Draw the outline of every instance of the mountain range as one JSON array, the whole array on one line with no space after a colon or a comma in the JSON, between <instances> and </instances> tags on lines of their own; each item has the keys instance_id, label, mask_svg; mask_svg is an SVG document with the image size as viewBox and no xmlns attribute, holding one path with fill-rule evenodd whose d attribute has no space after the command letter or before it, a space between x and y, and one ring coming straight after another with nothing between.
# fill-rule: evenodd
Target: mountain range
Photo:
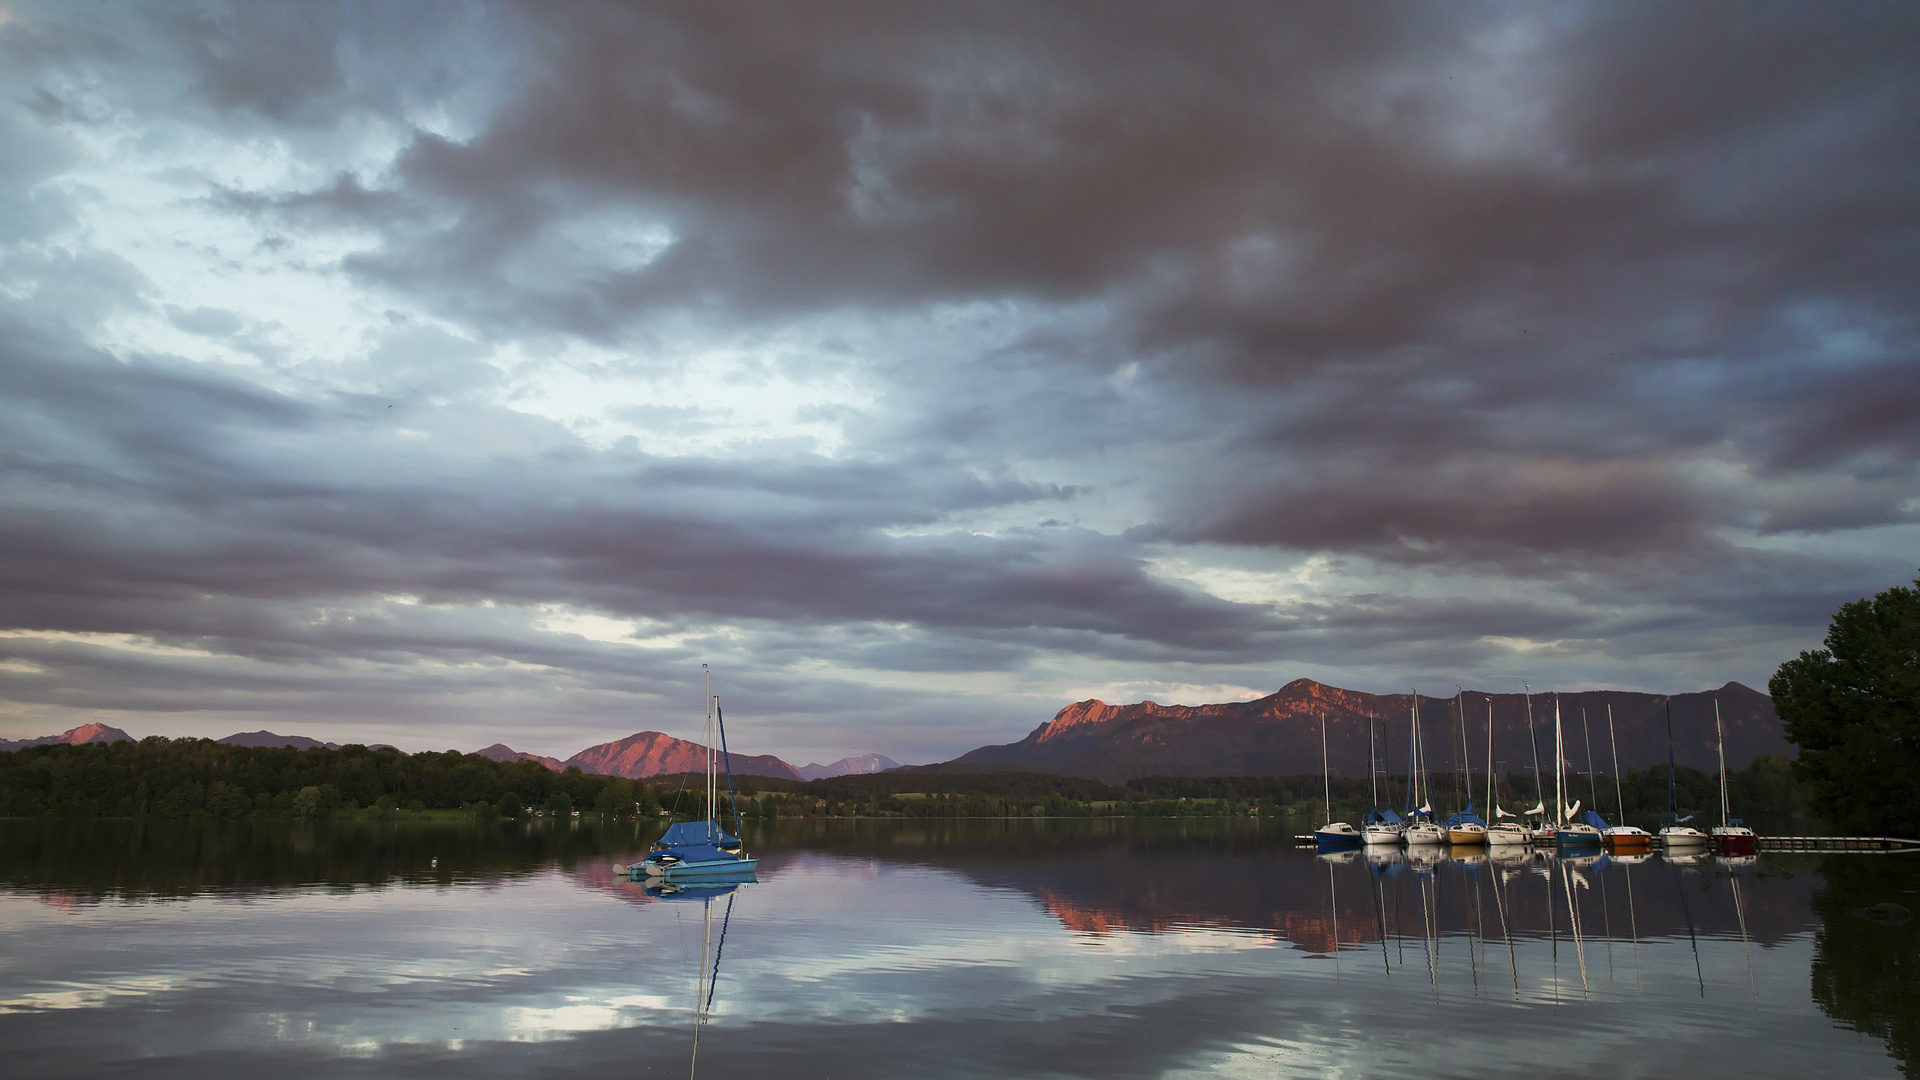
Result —
<instances>
[{"instance_id":1,"label":"mountain range","mask_svg":"<svg viewBox=\"0 0 1920 1080\"><path fill-rule=\"evenodd\" d=\"M798 773L805 780L825 779L846 775L861 775L877 773L900 768L901 764L876 752L863 755L846 757L827 765L812 763L799 768Z\"/></svg>"},{"instance_id":2,"label":"mountain range","mask_svg":"<svg viewBox=\"0 0 1920 1080\"><path fill-rule=\"evenodd\" d=\"M1256 701L1172 707L1150 701L1118 706L1091 699L1068 705L1020 742L979 748L949 762L921 768L945 771L1015 769L1087 776L1114 782L1150 775L1199 776L1301 774L1322 771L1322 717L1331 771L1348 776L1367 775L1370 738L1384 770L1406 774L1415 695L1372 695L1299 679ZM1493 728L1496 762L1501 773L1532 771L1536 747L1542 773L1551 775L1554 713L1558 710L1569 769L1612 773L1609 707L1622 769L1662 763L1667 757L1667 705L1670 701L1676 762L1704 769L1716 769L1715 703L1725 727L1727 766L1742 769L1760 755L1794 756L1769 697L1733 681L1717 690L1671 696L1615 691L1522 695L1464 691L1459 699L1419 697L1418 712L1427 771L1437 774L1454 769L1464 732L1468 759L1477 774L1486 768L1489 719Z\"/></svg>"},{"instance_id":3,"label":"mountain range","mask_svg":"<svg viewBox=\"0 0 1920 1080\"><path fill-rule=\"evenodd\" d=\"M0 752L8 752L38 746L62 743L76 745L97 742L107 742L132 741L132 737L122 730L100 723L88 723L69 730L59 735L52 735L29 739L13 740L0 739Z\"/></svg>"},{"instance_id":4,"label":"mountain range","mask_svg":"<svg viewBox=\"0 0 1920 1080\"><path fill-rule=\"evenodd\" d=\"M1374 695L1299 679L1257 700L1185 706L1146 701L1116 706L1094 699L1069 704L1019 742L981 747L948 762L905 767L884 756L872 753L797 768L773 755L727 755L733 773L799 781L886 771L1028 771L1092 777L1115 783L1144 776L1296 775L1321 771L1321 718L1329 767L1343 776L1366 775L1370 750L1384 772L1406 774L1414 694ZM1554 715L1559 713L1568 768L1612 773L1615 741L1621 768L1644 767L1666 761L1668 706L1671 710L1674 758L1681 764L1716 769L1715 706L1725 727L1727 765L1741 769L1761 755L1794 756L1768 696L1733 681L1716 690L1668 696L1624 691L1524 694L1465 691L1457 698L1418 698L1418 712L1427 770L1437 776L1455 769L1463 739L1474 773L1485 774L1489 720L1493 729L1495 760L1502 774L1552 768ZM495 744L476 752L495 761L531 760L557 771L576 766L585 772L635 778L705 769L706 747L653 730L586 748L564 761ZM87 724L57 736L0 742L0 752L45 744L127 740L127 733L103 724ZM220 742L248 746L335 747L314 738L261 731L231 735Z\"/></svg>"}]
</instances>

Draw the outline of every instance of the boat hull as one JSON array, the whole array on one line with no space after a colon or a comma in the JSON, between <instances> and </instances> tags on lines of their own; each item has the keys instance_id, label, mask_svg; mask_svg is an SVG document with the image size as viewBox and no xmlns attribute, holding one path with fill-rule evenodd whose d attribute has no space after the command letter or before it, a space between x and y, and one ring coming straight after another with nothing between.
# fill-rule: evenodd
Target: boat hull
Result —
<instances>
[{"instance_id":1,"label":"boat hull","mask_svg":"<svg viewBox=\"0 0 1920 1080\"><path fill-rule=\"evenodd\" d=\"M1742 829L1736 831L1715 829L1711 837L1712 846L1716 854L1727 856L1744 856L1757 855L1759 851L1759 843L1757 835L1750 830Z\"/></svg>"},{"instance_id":2,"label":"boat hull","mask_svg":"<svg viewBox=\"0 0 1920 1080\"><path fill-rule=\"evenodd\" d=\"M1364 841L1364 835L1345 824L1317 829L1313 836L1317 847L1320 851L1335 851L1360 847Z\"/></svg>"},{"instance_id":3,"label":"boat hull","mask_svg":"<svg viewBox=\"0 0 1920 1080\"><path fill-rule=\"evenodd\" d=\"M1488 833L1484 828L1474 827L1456 827L1448 829L1448 839L1451 844L1458 846L1472 846L1483 845L1488 842Z\"/></svg>"},{"instance_id":4,"label":"boat hull","mask_svg":"<svg viewBox=\"0 0 1920 1080\"><path fill-rule=\"evenodd\" d=\"M1396 826L1367 826L1364 831L1364 842L1368 845L1378 846L1385 845L1397 846L1404 841L1403 829Z\"/></svg>"},{"instance_id":5,"label":"boat hull","mask_svg":"<svg viewBox=\"0 0 1920 1080\"><path fill-rule=\"evenodd\" d=\"M1528 832L1524 829L1517 827L1501 827L1497 826L1488 829L1484 838L1489 845L1498 846L1523 846L1529 842Z\"/></svg>"},{"instance_id":6,"label":"boat hull","mask_svg":"<svg viewBox=\"0 0 1920 1080\"><path fill-rule=\"evenodd\" d=\"M1649 852L1653 845L1653 836L1639 829L1632 832L1611 830L1602 837L1602 844L1607 852L1618 854L1639 854Z\"/></svg>"},{"instance_id":7,"label":"boat hull","mask_svg":"<svg viewBox=\"0 0 1920 1080\"><path fill-rule=\"evenodd\" d=\"M1405 837L1407 844L1419 846L1443 844L1447 842L1447 831L1436 825L1419 824L1408 827Z\"/></svg>"},{"instance_id":8,"label":"boat hull","mask_svg":"<svg viewBox=\"0 0 1920 1080\"><path fill-rule=\"evenodd\" d=\"M1601 847L1602 839L1600 832L1590 826L1584 827L1577 826L1560 829L1555 834L1555 845L1562 849L1597 849Z\"/></svg>"},{"instance_id":9,"label":"boat hull","mask_svg":"<svg viewBox=\"0 0 1920 1080\"><path fill-rule=\"evenodd\" d=\"M672 882L697 880L702 881L714 881L750 877L756 872L758 859L749 858L677 863L666 867L649 859L636 868L643 877Z\"/></svg>"},{"instance_id":10,"label":"boat hull","mask_svg":"<svg viewBox=\"0 0 1920 1080\"><path fill-rule=\"evenodd\" d=\"M1663 830L1659 835L1660 844L1669 849L1697 849L1706 847L1710 839L1703 833L1692 829L1680 830Z\"/></svg>"}]
</instances>

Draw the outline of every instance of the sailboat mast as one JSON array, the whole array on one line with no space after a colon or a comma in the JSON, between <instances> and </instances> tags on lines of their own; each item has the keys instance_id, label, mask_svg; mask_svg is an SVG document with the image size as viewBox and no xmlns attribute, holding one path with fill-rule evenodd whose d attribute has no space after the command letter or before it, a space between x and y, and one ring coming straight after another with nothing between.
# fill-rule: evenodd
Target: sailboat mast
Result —
<instances>
[{"instance_id":1,"label":"sailboat mast","mask_svg":"<svg viewBox=\"0 0 1920 1080\"><path fill-rule=\"evenodd\" d=\"M1590 727L1588 723L1587 711L1583 705L1581 711L1583 730L1583 742L1588 762L1589 786L1589 798L1594 809L1597 813L1598 803L1594 761L1591 749Z\"/></svg>"},{"instance_id":2,"label":"sailboat mast","mask_svg":"<svg viewBox=\"0 0 1920 1080\"><path fill-rule=\"evenodd\" d=\"M1674 789L1674 751L1671 712L1671 699L1669 695L1664 701L1669 745L1669 755L1667 785L1667 824L1670 828L1674 823L1674 807L1673 803Z\"/></svg>"},{"instance_id":3,"label":"sailboat mast","mask_svg":"<svg viewBox=\"0 0 1920 1080\"><path fill-rule=\"evenodd\" d=\"M1461 759L1463 771L1463 786L1465 793L1467 809L1471 809L1471 776L1470 755L1464 709L1464 690L1457 686L1457 707L1459 714L1461 741Z\"/></svg>"},{"instance_id":4,"label":"sailboat mast","mask_svg":"<svg viewBox=\"0 0 1920 1080\"><path fill-rule=\"evenodd\" d=\"M1724 732L1717 696L1714 701L1718 754L1721 808L1722 812L1722 827L1728 826L1730 817L1727 787L1727 778L1724 753Z\"/></svg>"},{"instance_id":5,"label":"sailboat mast","mask_svg":"<svg viewBox=\"0 0 1920 1080\"><path fill-rule=\"evenodd\" d=\"M1416 810L1425 805L1421 797L1427 785L1422 782L1423 778L1424 753L1421 745L1418 703L1418 695L1416 690L1412 696L1411 723L1411 768L1413 784L1413 792L1410 798L1410 805Z\"/></svg>"},{"instance_id":6,"label":"sailboat mast","mask_svg":"<svg viewBox=\"0 0 1920 1080\"><path fill-rule=\"evenodd\" d=\"M1374 730L1374 719L1370 714L1368 718L1369 730L1369 760L1370 798L1372 807L1377 809L1379 805Z\"/></svg>"},{"instance_id":7,"label":"sailboat mast","mask_svg":"<svg viewBox=\"0 0 1920 1080\"><path fill-rule=\"evenodd\" d=\"M1617 738L1611 706L1610 702L1607 707L1609 735L1612 752L1613 770L1616 788L1617 811L1620 825L1625 826L1624 800L1617 748Z\"/></svg>"},{"instance_id":8,"label":"sailboat mast","mask_svg":"<svg viewBox=\"0 0 1920 1080\"><path fill-rule=\"evenodd\" d=\"M706 814L709 840L713 839L713 833L715 817L716 787L714 720L710 670L703 664L705 675L706 716L705 723L705 741L707 745L707 810Z\"/></svg>"},{"instance_id":9,"label":"sailboat mast","mask_svg":"<svg viewBox=\"0 0 1920 1080\"><path fill-rule=\"evenodd\" d=\"M1536 783L1536 802L1544 808L1544 791L1538 758L1538 745L1537 734L1531 711L1530 687L1523 683L1526 708L1526 719L1532 753L1533 772Z\"/></svg>"},{"instance_id":10,"label":"sailboat mast","mask_svg":"<svg viewBox=\"0 0 1920 1080\"><path fill-rule=\"evenodd\" d=\"M1407 812L1410 817L1417 804L1417 772L1414 766L1417 740L1417 727L1416 718L1410 714L1409 760L1408 795Z\"/></svg>"},{"instance_id":11,"label":"sailboat mast","mask_svg":"<svg viewBox=\"0 0 1920 1080\"><path fill-rule=\"evenodd\" d=\"M1490 692L1487 699L1488 706L1487 776L1488 796L1487 804L1489 811L1495 815L1495 823L1497 823L1498 812L1495 787L1494 731L1493 716L1493 700Z\"/></svg>"},{"instance_id":12,"label":"sailboat mast","mask_svg":"<svg viewBox=\"0 0 1920 1080\"><path fill-rule=\"evenodd\" d=\"M1561 733L1561 724L1559 720L1559 693L1553 696L1553 824L1567 824L1567 736Z\"/></svg>"},{"instance_id":13,"label":"sailboat mast","mask_svg":"<svg viewBox=\"0 0 1920 1080\"><path fill-rule=\"evenodd\" d=\"M1323 781L1327 810L1326 821L1332 823L1330 789L1330 766L1328 758L1326 724L1324 714L1320 714L1323 742Z\"/></svg>"}]
</instances>

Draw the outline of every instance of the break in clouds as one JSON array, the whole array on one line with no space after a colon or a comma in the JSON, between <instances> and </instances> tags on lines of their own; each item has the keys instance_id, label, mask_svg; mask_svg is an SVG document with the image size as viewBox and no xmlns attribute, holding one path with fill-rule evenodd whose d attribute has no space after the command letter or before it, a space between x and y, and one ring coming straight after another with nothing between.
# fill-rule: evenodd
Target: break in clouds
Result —
<instances>
[{"instance_id":1,"label":"break in clouds","mask_svg":"<svg viewBox=\"0 0 1920 1080\"><path fill-rule=\"evenodd\" d=\"M699 663L712 662L744 750L809 761L872 750L921 761L1020 736L1073 698L1199 702L1262 694L1301 674L1368 691L1753 685L1818 637L1837 604L1911 578L1920 544L1920 378L1915 377L1920 258L1920 20L1909 5L662 5L8 4L0 16L0 734L28 736L100 719L145 736L271 728L420 749L491 743L560 754L644 728L697 733Z\"/></svg>"}]
</instances>

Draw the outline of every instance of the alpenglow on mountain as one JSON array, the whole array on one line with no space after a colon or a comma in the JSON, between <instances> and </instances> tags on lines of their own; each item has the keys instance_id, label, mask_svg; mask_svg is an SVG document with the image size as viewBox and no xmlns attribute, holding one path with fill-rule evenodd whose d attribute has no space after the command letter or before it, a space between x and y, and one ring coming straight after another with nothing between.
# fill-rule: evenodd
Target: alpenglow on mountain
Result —
<instances>
[{"instance_id":1,"label":"alpenglow on mountain","mask_svg":"<svg viewBox=\"0 0 1920 1080\"><path fill-rule=\"evenodd\" d=\"M1080 775L1116 782L1146 776L1256 776L1318 773L1322 769L1320 719L1324 716L1331 771L1348 776L1367 775L1370 720L1377 754L1386 772L1407 772L1412 694L1374 695L1300 679L1257 701L1170 707L1150 701L1116 706L1092 699L1068 705L1018 743L982 747L934 768L1007 769ZM1551 773L1554 709L1558 703L1569 769L1612 773L1607 708L1612 707L1622 768L1645 767L1666 761L1666 695L1620 691L1532 694L1530 706L1524 694L1463 693L1467 754L1475 774L1485 769L1488 713L1491 704L1497 768L1503 774L1532 771L1536 746L1541 769ZM1731 681L1718 690L1671 696L1676 761L1701 769L1716 768L1714 705L1717 698L1725 728L1728 768L1743 768L1760 755L1794 756L1768 696ZM1436 774L1454 769L1463 739L1454 697L1420 697L1420 714L1427 770Z\"/></svg>"}]
</instances>

